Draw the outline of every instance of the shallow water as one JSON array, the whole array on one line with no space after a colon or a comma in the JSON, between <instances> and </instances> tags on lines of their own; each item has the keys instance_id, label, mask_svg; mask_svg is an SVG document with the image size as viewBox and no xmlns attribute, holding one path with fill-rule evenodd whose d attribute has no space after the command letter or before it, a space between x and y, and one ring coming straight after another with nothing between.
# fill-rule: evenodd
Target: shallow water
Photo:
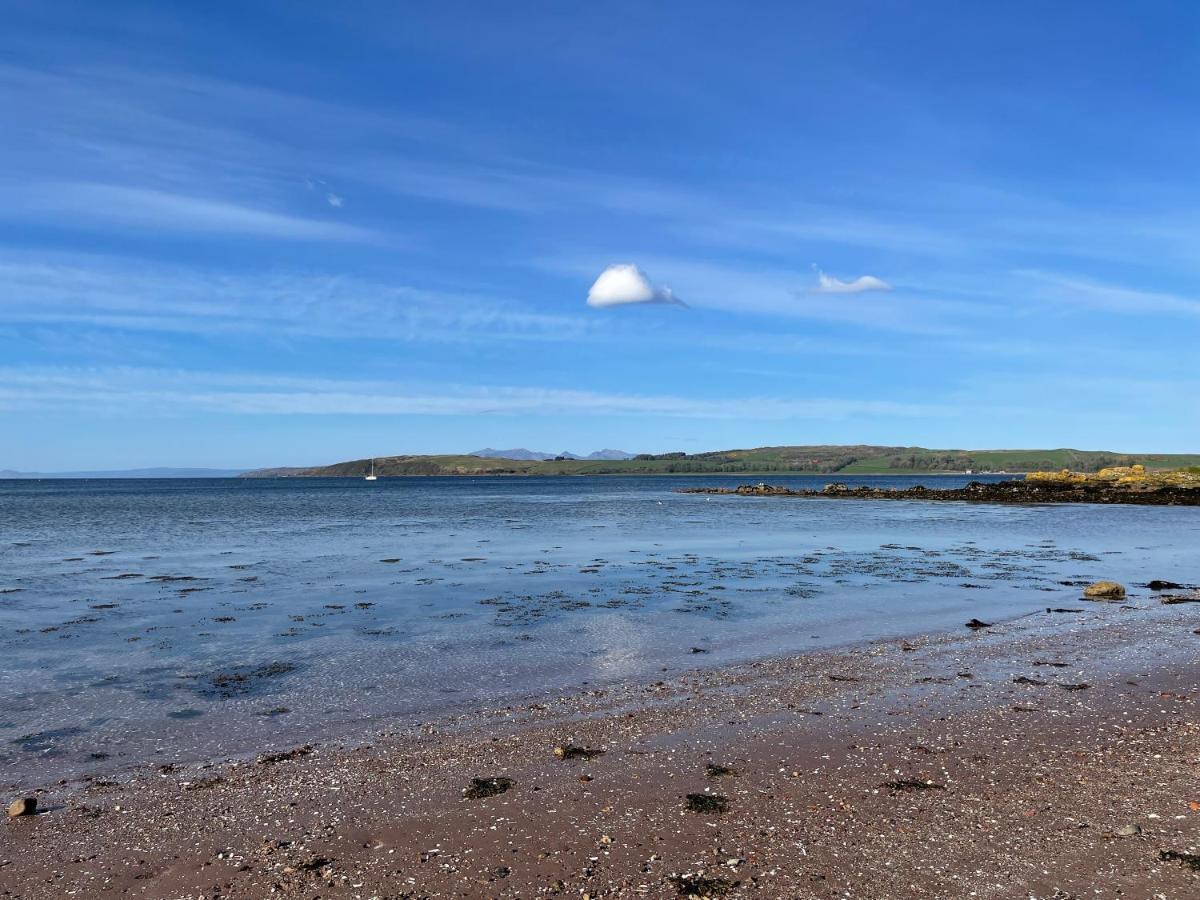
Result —
<instances>
[{"instance_id":1,"label":"shallow water","mask_svg":"<svg viewBox=\"0 0 1200 900\"><path fill-rule=\"evenodd\" d=\"M65 777L151 759L173 760L244 752L303 738L358 735L372 726L419 721L422 716L620 679L962 625L967 618L1006 619L1055 606L1079 607L1079 583L1106 577L1132 585L1155 577L1194 582L1194 547L1200 544L1200 509L1066 505L1016 506L676 495L675 486L739 484L747 477L693 477L339 479L0 482L0 763L14 781ZM854 484L959 486L968 477L840 478ZM818 488L831 478L772 476L771 483Z\"/></svg>"}]
</instances>

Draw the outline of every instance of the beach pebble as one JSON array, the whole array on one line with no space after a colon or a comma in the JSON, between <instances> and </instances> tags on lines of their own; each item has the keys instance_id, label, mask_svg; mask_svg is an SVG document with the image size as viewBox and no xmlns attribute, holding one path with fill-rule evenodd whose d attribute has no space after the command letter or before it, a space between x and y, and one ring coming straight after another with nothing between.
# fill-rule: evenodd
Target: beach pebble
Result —
<instances>
[{"instance_id":1,"label":"beach pebble","mask_svg":"<svg viewBox=\"0 0 1200 900\"><path fill-rule=\"evenodd\" d=\"M22 816L33 815L37 807L37 799L33 797L26 797L13 800L7 807L7 814L10 818L14 818Z\"/></svg>"},{"instance_id":2,"label":"beach pebble","mask_svg":"<svg viewBox=\"0 0 1200 900\"><path fill-rule=\"evenodd\" d=\"M1096 599L1111 599L1115 600L1124 599L1126 595L1125 587L1115 582L1109 581L1098 581L1087 586L1084 591L1084 597Z\"/></svg>"},{"instance_id":3,"label":"beach pebble","mask_svg":"<svg viewBox=\"0 0 1200 900\"><path fill-rule=\"evenodd\" d=\"M1131 824L1115 829L1114 833L1118 836L1125 837L1130 837L1141 833L1141 829L1139 826Z\"/></svg>"}]
</instances>

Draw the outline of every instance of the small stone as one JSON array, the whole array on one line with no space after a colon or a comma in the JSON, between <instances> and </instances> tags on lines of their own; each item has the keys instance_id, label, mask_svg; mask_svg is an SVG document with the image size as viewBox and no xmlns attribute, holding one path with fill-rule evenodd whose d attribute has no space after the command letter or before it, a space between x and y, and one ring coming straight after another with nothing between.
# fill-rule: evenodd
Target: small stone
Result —
<instances>
[{"instance_id":1,"label":"small stone","mask_svg":"<svg viewBox=\"0 0 1200 900\"><path fill-rule=\"evenodd\" d=\"M1116 582L1108 581L1099 581L1089 585L1084 589L1083 596L1087 598L1096 599L1120 600L1125 598L1126 594L1125 588Z\"/></svg>"},{"instance_id":2,"label":"small stone","mask_svg":"<svg viewBox=\"0 0 1200 900\"><path fill-rule=\"evenodd\" d=\"M613 841L612 837L607 834L600 836L599 843L603 845L612 845Z\"/></svg>"},{"instance_id":3,"label":"small stone","mask_svg":"<svg viewBox=\"0 0 1200 900\"><path fill-rule=\"evenodd\" d=\"M1123 826L1115 830L1114 832L1117 836L1126 837L1134 836L1141 833L1141 827L1132 824Z\"/></svg>"},{"instance_id":4,"label":"small stone","mask_svg":"<svg viewBox=\"0 0 1200 900\"><path fill-rule=\"evenodd\" d=\"M37 799L33 797L26 797L13 800L7 807L7 815L11 818L32 815L36 812L37 804Z\"/></svg>"}]
</instances>

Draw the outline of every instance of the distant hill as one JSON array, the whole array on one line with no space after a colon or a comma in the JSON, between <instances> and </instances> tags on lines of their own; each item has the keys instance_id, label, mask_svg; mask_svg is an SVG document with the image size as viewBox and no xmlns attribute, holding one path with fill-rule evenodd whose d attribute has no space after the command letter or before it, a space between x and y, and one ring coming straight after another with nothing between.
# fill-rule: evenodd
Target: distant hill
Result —
<instances>
[{"instance_id":1,"label":"distant hill","mask_svg":"<svg viewBox=\"0 0 1200 900\"><path fill-rule=\"evenodd\" d=\"M12 470L0 470L0 479L40 479L89 478L93 479L110 478L227 478L240 476L245 470L239 469L179 468L156 467L139 469L66 472L24 472Z\"/></svg>"},{"instance_id":2,"label":"distant hill","mask_svg":"<svg viewBox=\"0 0 1200 900\"><path fill-rule=\"evenodd\" d=\"M635 455L624 451L612 449L604 449L592 452L585 458L591 460L604 460L608 461L617 460L626 460L634 458Z\"/></svg>"},{"instance_id":3,"label":"distant hill","mask_svg":"<svg viewBox=\"0 0 1200 900\"><path fill-rule=\"evenodd\" d=\"M742 473L764 475L775 473L820 474L879 474L1020 472L1068 469L1093 472L1108 466L1142 464L1150 468L1171 468L1200 465L1200 454L1127 453L1066 449L1026 450L938 450L916 447L818 445L814 446L784 446L692 453L643 454L627 459L522 459L469 455L396 456L375 458L375 470L381 476L422 475L557 475ZM258 470L244 474L250 477L360 477L368 472L371 460L362 459L325 466Z\"/></svg>"},{"instance_id":4,"label":"distant hill","mask_svg":"<svg viewBox=\"0 0 1200 900\"><path fill-rule=\"evenodd\" d=\"M607 449L596 451L584 457L568 451L557 453L534 451L522 448L507 450L498 450L490 448L485 448L474 452L468 455L484 458L489 458L530 461L535 460L550 460L558 458L573 460L623 460L633 458L634 454L618 450Z\"/></svg>"}]
</instances>

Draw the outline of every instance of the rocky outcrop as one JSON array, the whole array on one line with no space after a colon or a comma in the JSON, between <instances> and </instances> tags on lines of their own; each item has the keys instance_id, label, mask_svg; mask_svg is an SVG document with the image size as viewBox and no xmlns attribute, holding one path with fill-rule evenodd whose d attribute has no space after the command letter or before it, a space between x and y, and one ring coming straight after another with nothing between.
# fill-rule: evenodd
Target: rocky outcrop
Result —
<instances>
[{"instance_id":1,"label":"rocky outcrop","mask_svg":"<svg viewBox=\"0 0 1200 900\"><path fill-rule=\"evenodd\" d=\"M1087 586L1083 593L1084 597L1090 599L1121 600L1126 597L1126 589L1118 583L1110 581L1098 581Z\"/></svg>"},{"instance_id":2,"label":"rocky outcrop","mask_svg":"<svg viewBox=\"0 0 1200 900\"><path fill-rule=\"evenodd\" d=\"M724 494L747 496L767 496L838 499L883 500L957 501L1024 504L1053 503L1077 503L1200 506L1200 486L1143 482L1122 482L1103 480L1014 480L991 483L972 482L961 488L936 489L919 486L899 489L868 486L851 487L843 483L830 483L821 490L794 489L766 484L744 485L734 488L699 487L679 489L679 493Z\"/></svg>"}]
</instances>

